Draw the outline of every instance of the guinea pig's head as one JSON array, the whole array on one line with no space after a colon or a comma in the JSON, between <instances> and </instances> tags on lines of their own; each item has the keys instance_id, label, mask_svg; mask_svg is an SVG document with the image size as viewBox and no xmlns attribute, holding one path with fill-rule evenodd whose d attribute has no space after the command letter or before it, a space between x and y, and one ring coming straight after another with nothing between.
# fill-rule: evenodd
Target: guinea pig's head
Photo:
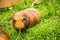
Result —
<instances>
[{"instance_id":1,"label":"guinea pig's head","mask_svg":"<svg viewBox=\"0 0 60 40\"><path fill-rule=\"evenodd\" d=\"M16 13L13 17L13 26L17 29L24 29L25 26L23 22L24 18L22 15L16 15Z\"/></svg>"}]
</instances>

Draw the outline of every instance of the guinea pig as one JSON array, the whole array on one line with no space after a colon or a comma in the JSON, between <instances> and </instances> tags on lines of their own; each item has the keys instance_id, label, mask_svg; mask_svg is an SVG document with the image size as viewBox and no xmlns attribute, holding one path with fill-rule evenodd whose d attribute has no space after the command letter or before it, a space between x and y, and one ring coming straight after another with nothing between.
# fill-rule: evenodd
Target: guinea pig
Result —
<instances>
[{"instance_id":1,"label":"guinea pig","mask_svg":"<svg viewBox=\"0 0 60 40\"><path fill-rule=\"evenodd\" d=\"M39 22L40 18L40 14L39 16L40 13L37 9L33 8L28 8L24 10L18 12L13 15L13 26L17 29L24 29L28 27L28 26L32 27L34 25Z\"/></svg>"},{"instance_id":2,"label":"guinea pig","mask_svg":"<svg viewBox=\"0 0 60 40\"><path fill-rule=\"evenodd\" d=\"M17 5L15 4L21 1L22 0L0 0L0 8L5 8L10 7L14 5Z\"/></svg>"},{"instance_id":3,"label":"guinea pig","mask_svg":"<svg viewBox=\"0 0 60 40\"><path fill-rule=\"evenodd\" d=\"M4 30L0 29L0 40L10 40L9 36L7 34Z\"/></svg>"}]
</instances>

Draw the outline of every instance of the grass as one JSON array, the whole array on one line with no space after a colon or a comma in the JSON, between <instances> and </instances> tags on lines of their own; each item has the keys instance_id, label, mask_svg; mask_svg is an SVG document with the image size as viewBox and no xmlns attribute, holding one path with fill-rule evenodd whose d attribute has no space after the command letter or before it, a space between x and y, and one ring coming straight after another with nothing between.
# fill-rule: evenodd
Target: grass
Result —
<instances>
[{"instance_id":1,"label":"grass","mask_svg":"<svg viewBox=\"0 0 60 40\"><path fill-rule=\"evenodd\" d=\"M24 9L31 7L32 2L31 4L30 0L26 0L25 2L20 3L15 6L14 7L12 10L1 9L4 11L0 12L0 27L4 30L9 34L11 40L60 40L60 0L41 0L41 4L37 5L34 5L34 9L35 8L40 11L41 21L37 24L31 28L29 28L25 31L27 32L20 33L22 32L16 30L13 26L12 24L12 20L13 14Z\"/></svg>"}]
</instances>

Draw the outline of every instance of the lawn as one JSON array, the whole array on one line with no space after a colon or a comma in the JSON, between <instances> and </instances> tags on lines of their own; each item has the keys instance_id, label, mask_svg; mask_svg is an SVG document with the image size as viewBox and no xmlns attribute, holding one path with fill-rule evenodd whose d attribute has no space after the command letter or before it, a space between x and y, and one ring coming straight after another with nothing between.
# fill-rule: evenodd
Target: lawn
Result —
<instances>
[{"instance_id":1,"label":"lawn","mask_svg":"<svg viewBox=\"0 0 60 40\"><path fill-rule=\"evenodd\" d=\"M25 9L31 7L32 2L29 1L31 0L27 0L24 2L22 2L16 5L17 6L12 6L15 7L11 10L7 10L6 8L2 9L2 12L0 9L0 28L1 28L7 32L10 37L11 40L60 40L60 0L41 0L41 3L37 5L36 3L33 7L37 9L38 10L39 10L41 18L41 21L37 24L31 28L29 28L24 32L23 33L19 31L18 31L14 28L12 24L12 20L13 14L17 12Z\"/></svg>"}]
</instances>

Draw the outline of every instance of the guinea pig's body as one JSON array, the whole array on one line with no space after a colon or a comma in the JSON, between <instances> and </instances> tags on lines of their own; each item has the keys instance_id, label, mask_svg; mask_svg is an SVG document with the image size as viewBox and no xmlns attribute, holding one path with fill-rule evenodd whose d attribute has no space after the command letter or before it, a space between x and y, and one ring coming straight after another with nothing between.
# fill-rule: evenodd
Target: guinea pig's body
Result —
<instances>
[{"instance_id":1,"label":"guinea pig's body","mask_svg":"<svg viewBox=\"0 0 60 40\"><path fill-rule=\"evenodd\" d=\"M10 7L16 4L16 3L22 1L20 0L0 0L0 8L3 8Z\"/></svg>"},{"instance_id":2,"label":"guinea pig's body","mask_svg":"<svg viewBox=\"0 0 60 40\"><path fill-rule=\"evenodd\" d=\"M10 40L9 36L7 34L4 30L0 29L0 40Z\"/></svg>"},{"instance_id":3,"label":"guinea pig's body","mask_svg":"<svg viewBox=\"0 0 60 40\"><path fill-rule=\"evenodd\" d=\"M39 11L33 8L30 8L26 9L22 11L18 12L15 14L14 13L13 20L13 24L16 29L23 29L29 26L30 26L30 27L34 25L38 22L39 22L40 18L39 15Z\"/></svg>"}]
</instances>

